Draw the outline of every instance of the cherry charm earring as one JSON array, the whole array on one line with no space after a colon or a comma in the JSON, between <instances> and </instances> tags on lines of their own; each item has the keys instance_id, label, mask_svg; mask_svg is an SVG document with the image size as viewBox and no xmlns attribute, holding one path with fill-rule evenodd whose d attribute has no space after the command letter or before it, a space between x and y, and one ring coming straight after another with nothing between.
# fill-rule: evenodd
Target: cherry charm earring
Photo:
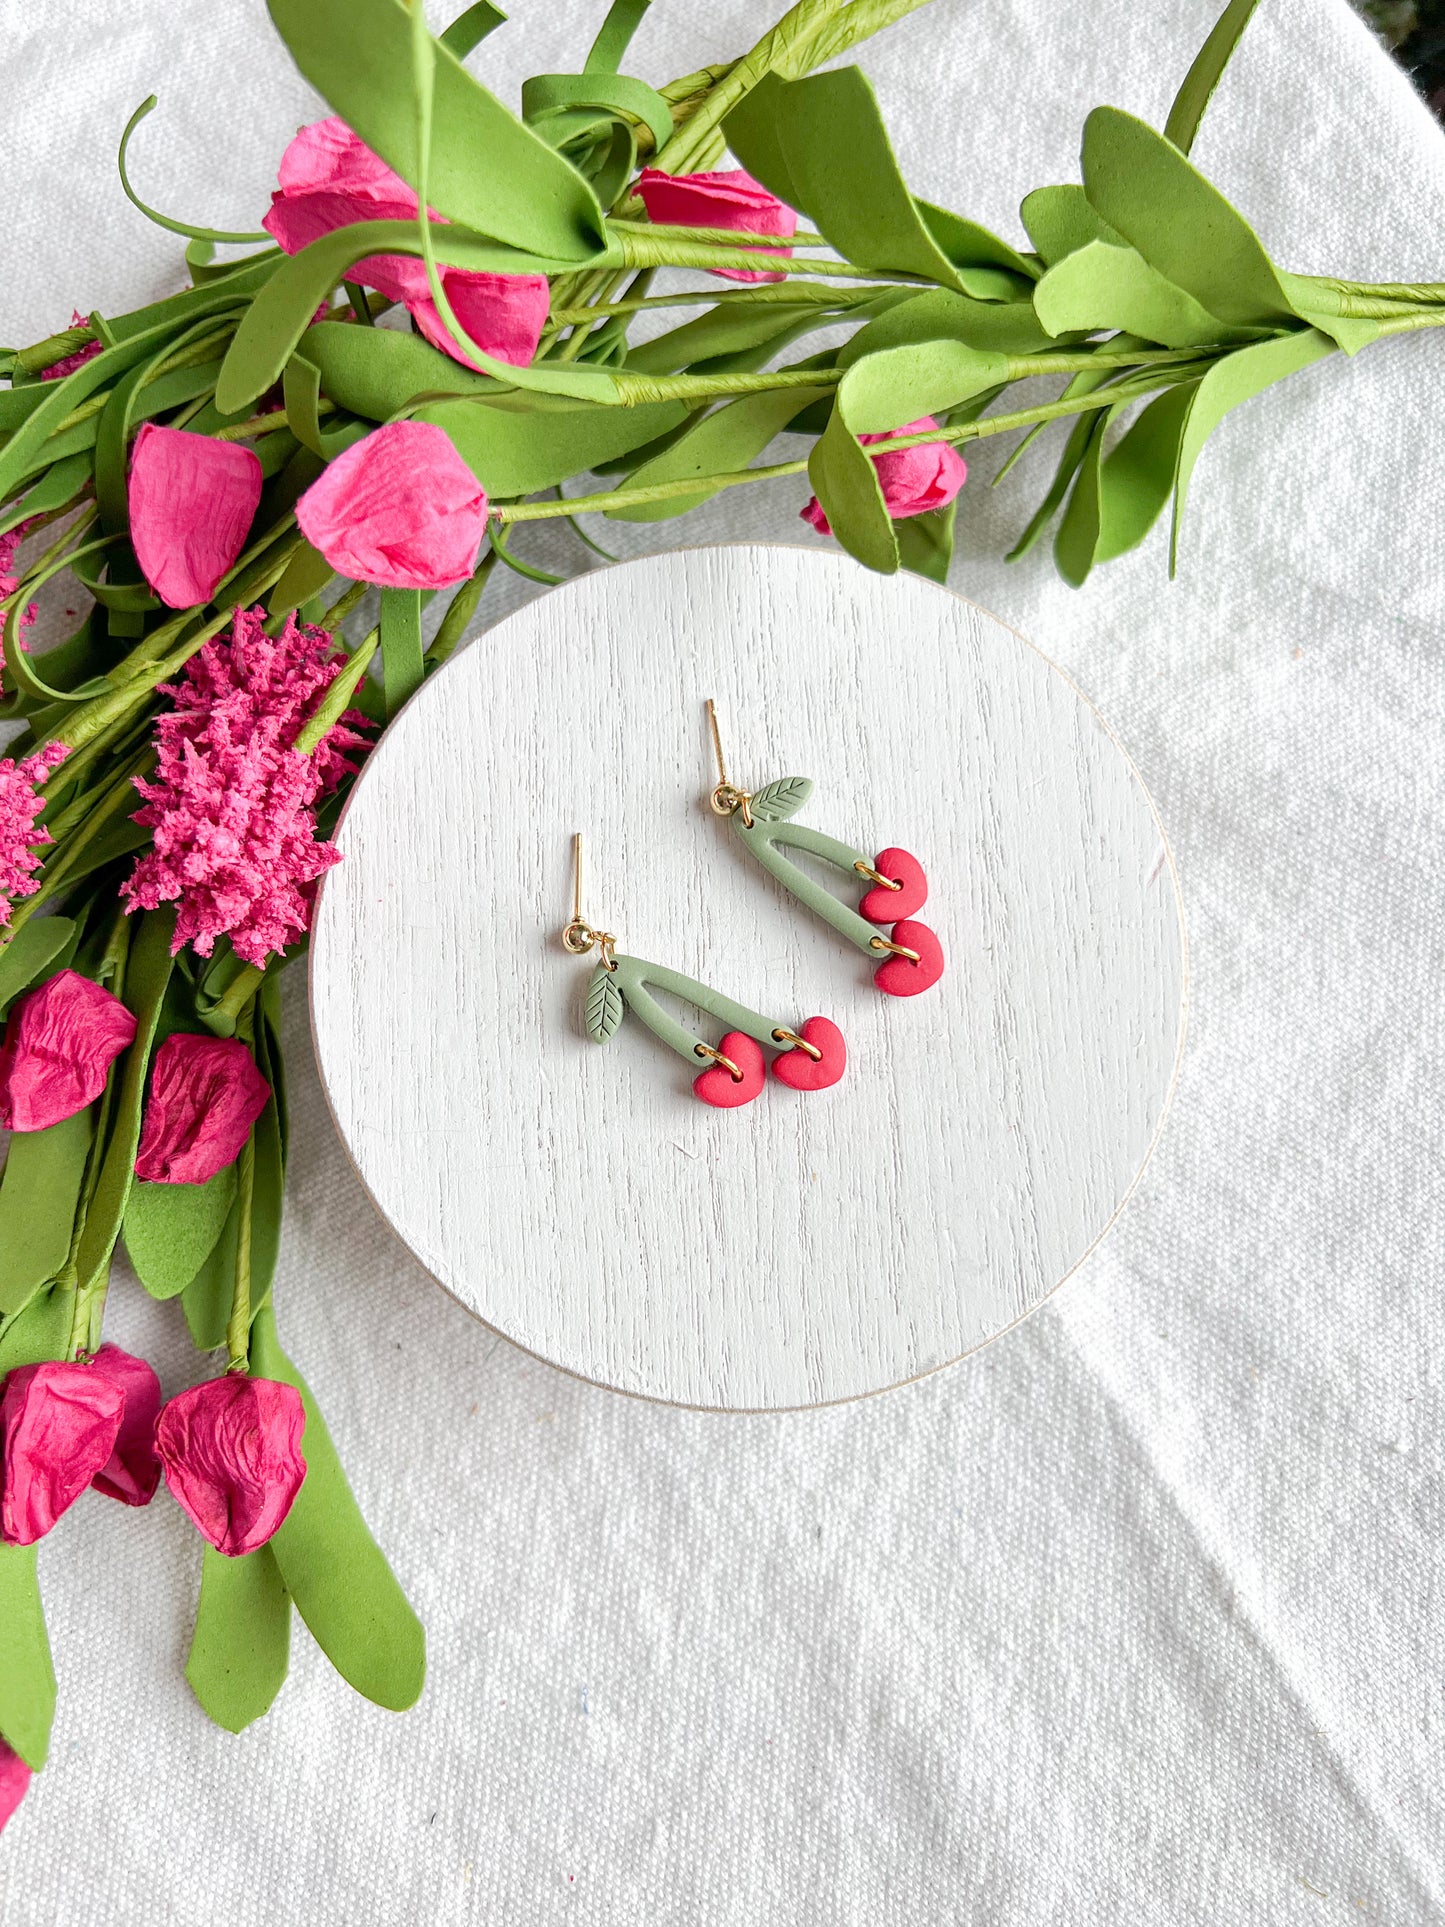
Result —
<instances>
[{"instance_id":1,"label":"cherry charm earring","mask_svg":"<svg viewBox=\"0 0 1445 1927\"><path fill-rule=\"evenodd\" d=\"M937 934L914 916L928 898L927 878L919 861L904 849L889 846L872 859L840 841L790 820L813 792L810 778L791 776L778 779L750 794L728 781L714 704L709 698L707 707L720 779L709 797L713 813L729 818L748 852L802 903L861 950L880 960L873 976L877 987L893 996L913 996L931 987L943 975L944 957ZM790 847L805 851L869 885L854 911L783 853ZM886 936L879 925L892 925Z\"/></svg>"},{"instance_id":2,"label":"cherry charm earring","mask_svg":"<svg viewBox=\"0 0 1445 1927\"><path fill-rule=\"evenodd\" d=\"M780 1050L772 1060L772 1071L780 1081L799 1091L823 1090L840 1081L847 1063L843 1033L826 1017L809 1017L796 1032L675 971L616 951L613 934L591 927L581 915L581 834L574 837L574 914L562 933L562 944L574 956L597 950L598 959L584 1002L584 1027L594 1043L608 1043L628 1010L690 1064L701 1058L709 1063L692 1081L695 1096L719 1108L735 1108L753 1101L762 1091L768 1066L765 1046ZM717 1046L689 1031L664 1009L652 992L660 991L707 1013L726 1029Z\"/></svg>"}]
</instances>

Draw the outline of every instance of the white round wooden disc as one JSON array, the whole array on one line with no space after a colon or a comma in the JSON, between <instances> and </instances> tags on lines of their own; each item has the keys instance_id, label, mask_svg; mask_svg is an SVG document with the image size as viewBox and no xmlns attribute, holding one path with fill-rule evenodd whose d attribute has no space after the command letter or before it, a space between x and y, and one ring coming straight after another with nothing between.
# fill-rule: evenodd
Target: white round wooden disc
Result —
<instances>
[{"instance_id":1,"label":"white round wooden disc","mask_svg":"<svg viewBox=\"0 0 1445 1927\"><path fill-rule=\"evenodd\" d=\"M417 1257L466 1307L520 1345L589 1381L664 1400L717 1409L789 1408L846 1399L907 1381L978 1348L1033 1309L1079 1262L1116 1216L1151 1151L1174 1085L1187 967L1177 883L1156 811L1118 742L1072 684L1022 639L976 607L916 577L878 578L835 552L739 545L658 555L581 576L507 618L434 676L386 734L347 806L314 926L311 1007L322 1074L343 1139L378 1207ZM715 777L703 705L716 697L732 779L750 790L785 774L811 776L816 789L798 819L871 853L898 843L921 859L948 967L939 985L911 1000L880 994L867 961L773 884L706 804ZM848 1073L832 1090L802 1095L772 1080L750 1106L719 1112L690 1094L694 1070L630 1017L605 1048L588 1041L580 1013L593 962L565 953L574 829L585 833L584 915L628 952L674 968L788 1024L828 1014L848 1038Z\"/></svg>"}]
</instances>

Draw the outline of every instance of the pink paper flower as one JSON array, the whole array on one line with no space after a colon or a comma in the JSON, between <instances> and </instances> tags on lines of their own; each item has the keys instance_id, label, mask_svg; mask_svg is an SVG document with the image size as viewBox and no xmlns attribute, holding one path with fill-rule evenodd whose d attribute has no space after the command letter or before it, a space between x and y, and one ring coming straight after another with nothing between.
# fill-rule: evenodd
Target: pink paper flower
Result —
<instances>
[{"instance_id":1,"label":"pink paper flower","mask_svg":"<svg viewBox=\"0 0 1445 1927\"><path fill-rule=\"evenodd\" d=\"M114 1059L132 1043L136 1028L135 1017L111 993L75 971L66 968L13 1004L0 1050L0 1126L17 1131L40 1131L77 1113L101 1094Z\"/></svg>"},{"instance_id":2,"label":"pink paper flower","mask_svg":"<svg viewBox=\"0 0 1445 1927\"><path fill-rule=\"evenodd\" d=\"M141 857L120 891L131 910L178 902L175 949L188 943L208 957L218 936L228 933L238 956L259 965L308 929L315 882L340 857L332 844L317 837L314 805L354 768L346 753L362 744L365 718L349 710L310 757L293 750L295 738L334 678L340 660L329 633L288 620L280 637L265 636L263 609L236 613L229 638L210 642L188 663L183 682L165 687L175 706L156 725L157 768L153 779L135 781L146 802L134 819L153 831L153 850Z\"/></svg>"},{"instance_id":3,"label":"pink paper flower","mask_svg":"<svg viewBox=\"0 0 1445 1927\"><path fill-rule=\"evenodd\" d=\"M17 764L12 758L0 758L0 930L9 924L11 903L36 893L41 860L36 850L54 841L48 831L36 825L45 802L38 788L67 755L65 746L52 742Z\"/></svg>"},{"instance_id":4,"label":"pink paper flower","mask_svg":"<svg viewBox=\"0 0 1445 1927\"><path fill-rule=\"evenodd\" d=\"M945 506L955 498L967 478L966 464L950 445L936 442L872 457L889 516L897 521ZM862 445L939 428L933 417L925 417L884 433L859 435ZM831 535L831 528L819 501L814 496L799 513L820 535Z\"/></svg>"},{"instance_id":5,"label":"pink paper flower","mask_svg":"<svg viewBox=\"0 0 1445 1927\"><path fill-rule=\"evenodd\" d=\"M336 116L302 128L286 149L278 174L279 186L262 224L288 255L343 226L382 219L415 221L420 207L416 193ZM528 366L534 357L548 310L551 290L545 276L509 276L443 266L438 268L448 301L469 337L489 354L512 365ZM350 270L348 278L407 306L428 342L469 366L475 366L446 331L431 295L424 263L411 255L367 256Z\"/></svg>"},{"instance_id":6,"label":"pink paper flower","mask_svg":"<svg viewBox=\"0 0 1445 1927\"><path fill-rule=\"evenodd\" d=\"M534 275L503 275L438 266L443 289L461 327L472 341L495 359L518 367L532 363L549 310L551 289L545 277ZM407 305L421 333L430 343L468 367L479 365L460 348L445 327L427 285L424 262L410 264L422 272Z\"/></svg>"},{"instance_id":7,"label":"pink paper flower","mask_svg":"<svg viewBox=\"0 0 1445 1927\"><path fill-rule=\"evenodd\" d=\"M43 1537L112 1457L124 1412L125 1396L109 1378L80 1363L46 1362L17 1368L8 1375L0 1402L0 1447L3 1451L3 1488L0 1492L0 1535L11 1544L28 1545Z\"/></svg>"},{"instance_id":8,"label":"pink paper flower","mask_svg":"<svg viewBox=\"0 0 1445 1927\"><path fill-rule=\"evenodd\" d=\"M136 558L148 583L169 608L186 608L208 601L243 549L261 495L261 463L252 449L148 422L141 427L132 448L128 488L130 531Z\"/></svg>"},{"instance_id":9,"label":"pink paper flower","mask_svg":"<svg viewBox=\"0 0 1445 1927\"><path fill-rule=\"evenodd\" d=\"M309 542L340 573L352 579L405 588L442 588L466 579L475 568L488 513L487 496L442 428L408 419L383 425L339 455L296 503L297 523Z\"/></svg>"},{"instance_id":10,"label":"pink paper flower","mask_svg":"<svg viewBox=\"0 0 1445 1927\"><path fill-rule=\"evenodd\" d=\"M642 171L636 188L651 221L657 224L726 229L789 240L796 231L798 215L742 169L705 172L680 176L649 168ZM713 269L722 278L749 283L775 283L787 278L781 270L746 271L730 269ZM791 255L791 248L775 246L773 250Z\"/></svg>"},{"instance_id":11,"label":"pink paper flower","mask_svg":"<svg viewBox=\"0 0 1445 1927\"><path fill-rule=\"evenodd\" d=\"M302 1400L292 1385L253 1376L230 1374L190 1388L165 1404L157 1427L156 1443L170 1491L209 1543L226 1556L241 1556L265 1544L285 1520L307 1473L301 1447L305 1421Z\"/></svg>"},{"instance_id":12,"label":"pink paper flower","mask_svg":"<svg viewBox=\"0 0 1445 1927\"><path fill-rule=\"evenodd\" d=\"M148 1362L108 1342L102 1345L87 1368L113 1386L121 1394L123 1409L120 1427L111 1456L90 1482L96 1490L126 1505L143 1506L150 1502L160 1478L160 1463L154 1447L154 1434L161 1401L159 1381Z\"/></svg>"},{"instance_id":13,"label":"pink paper flower","mask_svg":"<svg viewBox=\"0 0 1445 1927\"><path fill-rule=\"evenodd\" d=\"M156 1054L135 1167L135 1177L148 1182L203 1184L236 1160L271 1091L244 1042L207 1035L176 1033L167 1038Z\"/></svg>"},{"instance_id":14,"label":"pink paper flower","mask_svg":"<svg viewBox=\"0 0 1445 1927\"><path fill-rule=\"evenodd\" d=\"M0 1738L0 1832L2 1832L25 1796L31 1780L31 1769L21 1757L12 1750L4 1740Z\"/></svg>"},{"instance_id":15,"label":"pink paper flower","mask_svg":"<svg viewBox=\"0 0 1445 1927\"><path fill-rule=\"evenodd\" d=\"M99 338L92 339L41 371L40 379L46 381L62 379L100 353L103 345ZM69 325L72 329L89 326L88 317L73 309Z\"/></svg>"}]
</instances>

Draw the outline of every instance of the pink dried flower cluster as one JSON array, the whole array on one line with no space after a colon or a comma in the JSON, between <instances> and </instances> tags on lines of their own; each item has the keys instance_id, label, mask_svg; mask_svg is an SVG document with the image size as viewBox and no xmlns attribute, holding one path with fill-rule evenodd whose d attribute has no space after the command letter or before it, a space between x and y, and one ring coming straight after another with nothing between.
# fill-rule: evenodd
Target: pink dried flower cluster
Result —
<instances>
[{"instance_id":1,"label":"pink dried flower cluster","mask_svg":"<svg viewBox=\"0 0 1445 1927\"><path fill-rule=\"evenodd\" d=\"M236 611L229 638L209 642L188 664L184 681L164 688L175 707L156 724L157 769L154 780L135 780L145 804L134 820L153 831L154 850L141 858L121 891L131 909L149 909L171 900L179 904L174 949L190 943L202 957L211 955L217 937L228 935L238 956L259 966L307 931L316 880L339 858L334 846L317 836L315 803L355 767L346 754L365 741L355 727L367 719L349 710L311 756L295 751L294 740L334 678L339 662L329 633L288 620L281 635L264 634L264 611Z\"/></svg>"},{"instance_id":2,"label":"pink dried flower cluster","mask_svg":"<svg viewBox=\"0 0 1445 1927\"><path fill-rule=\"evenodd\" d=\"M17 763L13 758L0 758L0 929L9 924L11 902L33 894L38 887L36 879L41 860L36 849L53 841L48 832L36 825L44 802L38 787L68 753L63 745L52 743Z\"/></svg>"},{"instance_id":3,"label":"pink dried flower cluster","mask_svg":"<svg viewBox=\"0 0 1445 1927\"><path fill-rule=\"evenodd\" d=\"M41 379L46 381L62 379L101 352L102 344L98 338L94 338L41 371ZM88 317L73 309L69 327L76 328L88 326Z\"/></svg>"},{"instance_id":4,"label":"pink dried flower cluster","mask_svg":"<svg viewBox=\"0 0 1445 1927\"><path fill-rule=\"evenodd\" d=\"M29 523L22 524L0 536L0 601L13 595L19 586L19 577L15 569L15 554L29 530ZM25 609L20 616L21 648L29 651L22 632L35 621L38 606L32 602ZM3 677L0 677L0 688L3 688ZM0 668L4 660L0 659Z\"/></svg>"}]
</instances>

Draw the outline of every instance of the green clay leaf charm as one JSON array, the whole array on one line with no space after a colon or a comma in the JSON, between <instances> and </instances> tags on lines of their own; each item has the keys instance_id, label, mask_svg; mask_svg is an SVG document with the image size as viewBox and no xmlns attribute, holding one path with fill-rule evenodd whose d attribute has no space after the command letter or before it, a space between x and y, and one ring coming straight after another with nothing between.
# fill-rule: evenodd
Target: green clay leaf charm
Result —
<instances>
[{"instance_id":1,"label":"green clay leaf charm","mask_svg":"<svg viewBox=\"0 0 1445 1927\"><path fill-rule=\"evenodd\" d=\"M624 1015L624 1001L611 972L599 965L588 988L584 1010L584 1021L587 1034L597 1045L609 1042L621 1023Z\"/></svg>"},{"instance_id":2,"label":"green clay leaf charm","mask_svg":"<svg viewBox=\"0 0 1445 1927\"><path fill-rule=\"evenodd\" d=\"M750 813L755 819L766 822L784 821L791 817L806 803L812 792L813 786L811 780L803 777L785 777L768 784L749 798Z\"/></svg>"}]
</instances>

